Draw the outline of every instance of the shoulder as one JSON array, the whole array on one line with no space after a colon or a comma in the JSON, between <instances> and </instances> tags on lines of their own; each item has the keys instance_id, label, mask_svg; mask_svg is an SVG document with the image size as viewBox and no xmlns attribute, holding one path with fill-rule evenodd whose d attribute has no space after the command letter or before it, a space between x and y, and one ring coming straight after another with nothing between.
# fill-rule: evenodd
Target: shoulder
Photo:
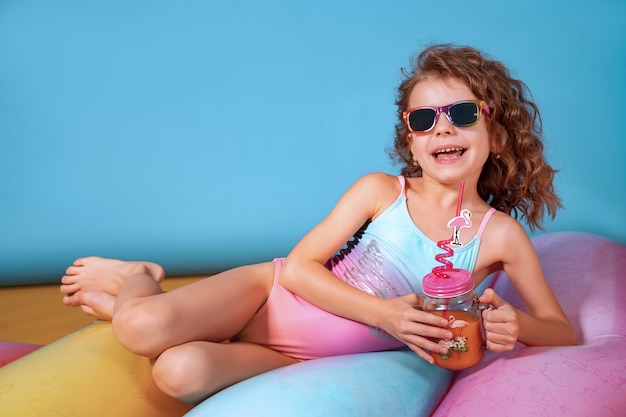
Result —
<instances>
[{"instance_id":1,"label":"shoulder","mask_svg":"<svg viewBox=\"0 0 626 417\"><path fill-rule=\"evenodd\" d=\"M380 172L372 172L361 177L355 182L351 188L361 194L366 198L370 199L374 198L383 200L396 199L400 194L402 187L399 178L396 176Z\"/></svg>"},{"instance_id":2,"label":"shoulder","mask_svg":"<svg viewBox=\"0 0 626 417\"><path fill-rule=\"evenodd\" d=\"M504 243L504 241L511 239L515 240L521 236L528 236L522 225L517 220L505 213L496 210L493 215L490 224L492 225L491 230L493 232L494 238Z\"/></svg>"},{"instance_id":3,"label":"shoulder","mask_svg":"<svg viewBox=\"0 0 626 417\"><path fill-rule=\"evenodd\" d=\"M357 206L360 208L366 208L371 218L376 216L397 199L401 191L401 183L397 176L387 174L380 172L374 172L364 175L356 180L346 193L342 199L352 206ZM350 208L355 209L356 207Z\"/></svg>"},{"instance_id":4,"label":"shoulder","mask_svg":"<svg viewBox=\"0 0 626 417\"><path fill-rule=\"evenodd\" d=\"M496 211L490 220L488 225L483 234L481 246L496 257L498 262L508 263L517 258L524 257L523 254L529 251L534 252L531 240L527 232L519 222L507 214L499 211Z\"/></svg>"},{"instance_id":5,"label":"shoulder","mask_svg":"<svg viewBox=\"0 0 626 417\"><path fill-rule=\"evenodd\" d=\"M528 239L527 233L521 224L515 219L509 215L500 211L495 211L493 214L483 235L483 241L490 242L500 245L506 245L513 244L521 239L523 240Z\"/></svg>"},{"instance_id":6,"label":"shoulder","mask_svg":"<svg viewBox=\"0 0 626 417\"><path fill-rule=\"evenodd\" d=\"M383 191L392 190L396 190L399 192L401 188L400 183L398 176L396 176L381 172L373 172L364 175L355 182L353 186L354 186L372 189L378 189Z\"/></svg>"}]
</instances>

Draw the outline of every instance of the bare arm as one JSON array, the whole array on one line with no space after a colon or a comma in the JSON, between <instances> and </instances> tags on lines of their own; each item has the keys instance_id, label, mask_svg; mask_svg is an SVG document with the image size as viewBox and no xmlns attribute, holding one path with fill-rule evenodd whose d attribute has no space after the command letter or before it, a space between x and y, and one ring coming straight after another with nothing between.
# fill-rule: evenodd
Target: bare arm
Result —
<instances>
[{"instance_id":1,"label":"bare arm","mask_svg":"<svg viewBox=\"0 0 626 417\"><path fill-rule=\"evenodd\" d=\"M414 294L389 300L373 296L353 287L334 276L323 264L340 249L367 220L374 218L387 208L399 195L400 189L397 178L378 173L368 175L358 180L343 196L328 216L308 233L295 247L289 255L281 271L280 282L284 287L317 306L334 314L370 325L384 330L405 343L426 360L432 361L431 356L422 349L441 351L442 347L428 338L446 339L452 336L448 331L436 326L446 326L446 320L416 309L422 301Z\"/></svg>"},{"instance_id":2,"label":"bare arm","mask_svg":"<svg viewBox=\"0 0 626 417\"><path fill-rule=\"evenodd\" d=\"M480 300L493 304L497 309L483 312L489 348L495 351L511 350L517 340L527 345L570 345L575 343L575 334L557 299L545 279L535 250L525 231L515 220L508 218L506 222L500 222L497 228L491 228L492 234L488 237L495 239L504 270L507 274L525 304L527 312L515 309L491 290L487 290Z\"/></svg>"}]
</instances>

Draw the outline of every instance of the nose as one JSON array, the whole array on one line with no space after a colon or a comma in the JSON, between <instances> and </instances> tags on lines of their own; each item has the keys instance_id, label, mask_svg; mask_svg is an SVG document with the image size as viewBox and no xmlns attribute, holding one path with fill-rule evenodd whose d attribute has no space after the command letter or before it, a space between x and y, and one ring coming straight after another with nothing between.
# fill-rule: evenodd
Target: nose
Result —
<instances>
[{"instance_id":1,"label":"nose","mask_svg":"<svg viewBox=\"0 0 626 417\"><path fill-rule=\"evenodd\" d=\"M433 129L433 133L437 136L442 135L449 135L453 133L455 127L450 121L447 114L442 111L438 116Z\"/></svg>"}]
</instances>

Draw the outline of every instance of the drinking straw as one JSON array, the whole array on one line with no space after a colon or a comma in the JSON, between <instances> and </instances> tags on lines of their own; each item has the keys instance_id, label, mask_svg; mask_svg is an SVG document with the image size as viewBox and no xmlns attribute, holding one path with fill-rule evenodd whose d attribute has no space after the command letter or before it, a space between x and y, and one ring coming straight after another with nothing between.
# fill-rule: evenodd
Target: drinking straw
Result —
<instances>
[{"instance_id":1,"label":"drinking straw","mask_svg":"<svg viewBox=\"0 0 626 417\"><path fill-rule=\"evenodd\" d=\"M448 278L448 274L444 272L453 269L453 263L446 258L450 257L454 254L454 250L448 245L453 241L453 234L450 239L442 240L437 242L437 246L445 252L435 255L435 260L443 264L444 265L437 266L432 269L432 273L442 279ZM463 196L464 188L464 181L460 181L459 192L457 203L456 214L457 218L460 214Z\"/></svg>"}]
</instances>

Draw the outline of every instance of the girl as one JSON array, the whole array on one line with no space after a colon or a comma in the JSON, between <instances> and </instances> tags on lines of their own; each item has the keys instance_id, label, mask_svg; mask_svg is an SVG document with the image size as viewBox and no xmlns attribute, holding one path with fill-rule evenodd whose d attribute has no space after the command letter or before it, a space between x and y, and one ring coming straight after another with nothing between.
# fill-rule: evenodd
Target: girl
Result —
<instances>
[{"instance_id":1,"label":"girl","mask_svg":"<svg viewBox=\"0 0 626 417\"><path fill-rule=\"evenodd\" d=\"M434 256L441 251L435 243L450 238L449 220L454 216L461 180L465 183L463 207L471 213L470 220L456 236L461 246L454 247L453 266L471 271L476 286L494 271L504 269L525 302L527 312L518 311L488 288L480 299L496 308L483 313L488 349L498 352L512 349L517 341L530 345L563 345L575 343L574 332L543 276L537 256L528 236L514 217L523 217L532 229L540 227L545 210L553 217L560 203L552 188L554 170L543 160L538 108L528 99L525 84L512 78L504 66L471 48L437 45L423 50L399 87L395 156L405 164L399 177L376 172L358 179L341 198L329 215L299 242L286 259L233 269L169 292L163 292L158 283L165 277L162 267L151 263L125 262L94 257L79 259L67 269L61 285L65 305L78 306L97 318L110 320L117 339L130 351L153 359L153 376L160 390L191 405L234 383L266 371L305 360L326 356L409 347L425 360L433 363L432 353L447 353L446 347L431 340L452 338L445 319L421 310L421 278L436 265Z\"/></svg>"}]
</instances>

